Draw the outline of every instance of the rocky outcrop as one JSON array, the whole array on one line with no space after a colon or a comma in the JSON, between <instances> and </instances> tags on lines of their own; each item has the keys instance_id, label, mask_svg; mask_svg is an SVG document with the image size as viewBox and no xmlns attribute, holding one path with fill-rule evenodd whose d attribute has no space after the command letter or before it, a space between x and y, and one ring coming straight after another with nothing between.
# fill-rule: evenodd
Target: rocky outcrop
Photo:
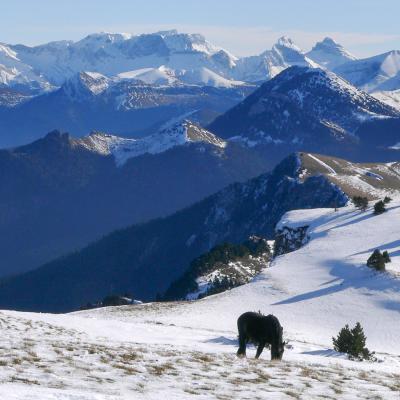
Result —
<instances>
[{"instance_id":1,"label":"rocky outcrop","mask_svg":"<svg viewBox=\"0 0 400 400\"><path fill-rule=\"evenodd\" d=\"M276 232L274 251L274 257L288 253L297 250L308 242L309 238L307 233L309 226L304 226L295 228L284 226Z\"/></svg>"}]
</instances>

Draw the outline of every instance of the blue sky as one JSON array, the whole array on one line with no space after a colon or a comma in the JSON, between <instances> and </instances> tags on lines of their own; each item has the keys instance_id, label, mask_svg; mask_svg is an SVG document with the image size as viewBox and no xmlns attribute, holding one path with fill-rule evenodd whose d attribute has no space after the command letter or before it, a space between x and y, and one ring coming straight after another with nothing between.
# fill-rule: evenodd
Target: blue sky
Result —
<instances>
[{"instance_id":1,"label":"blue sky","mask_svg":"<svg viewBox=\"0 0 400 400\"><path fill-rule=\"evenodd\" d=\"M2 4L0 14L0 42L13 43L38 44L53 40L68 39L77 40L90 33L102 31L139 33L175 28L183 32L198 32L204 34L208 40L227 49L237 55L246 55L259 53L272 45L280 35L286 34L307 51L315 41L330 35L358 56L366 56L394 49L400 49L400 0L224 0L58 0L13 0Z\"/></svg>"}]
</instances>

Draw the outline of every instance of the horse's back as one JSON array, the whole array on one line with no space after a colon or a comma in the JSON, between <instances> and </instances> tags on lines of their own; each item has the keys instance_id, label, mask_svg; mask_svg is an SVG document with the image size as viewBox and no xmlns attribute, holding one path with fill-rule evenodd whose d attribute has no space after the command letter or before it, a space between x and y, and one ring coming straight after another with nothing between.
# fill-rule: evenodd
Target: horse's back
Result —
<instances>
[{"instance_id":1,"label":"horse's back","mask_svg":"<svg viewBox=\"0 0 400 400\"><path fill-rule=\"evenodd\" d=\"M273 315L269 315L265 316L259 313L253 312L245 312L239 317L237 322L239 334L245 335L252 339L257 340L266 339L264 340L269 340L278 333L281 327L278 319Z\"/></svg>"}]
</instances>

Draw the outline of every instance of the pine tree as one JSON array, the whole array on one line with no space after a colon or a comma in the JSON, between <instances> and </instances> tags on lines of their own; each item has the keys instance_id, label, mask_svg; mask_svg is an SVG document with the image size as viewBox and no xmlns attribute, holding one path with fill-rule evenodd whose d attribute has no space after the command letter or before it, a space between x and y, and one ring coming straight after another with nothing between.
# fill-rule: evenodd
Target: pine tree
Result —
<instances>
[{"instance_id":1,"label":"pine tree","mask_svg":"<svg viewBox=\"0 0 400 400\"><path fill-rule=\"evenodd\" d=\"M385 196L384 200L382 201L386 204L387 204L391 202L392 200L393 199L388 196Z\"/></svg>"},{"instance_id":2,"label":"pine tree","mask_svg":"<svg viewBox=\"0 0 400 400\"><path fill-rule=\"evenodd\" d=\"M341 329L337 337L338 338L332 338L333 342L334 349L339 352L350 354L351 349L352 335L351 331L347 323L344 328Z\"/></svg>"},{"instance_id":3,"label":"pine tree","mask_svg":"<svg viewBox=\"0 0 400 400\"><path fill-rule=\"evenodd\" d=\"M386 211L385 204L382 200L381 200L376 203L375 202L374 209L374 214L377 215L381 214Z\"/></svg>"},{"instance_id":4,"label":"pine tree","mask_svg":"<svg viewBox=\"0 0 400 400\"><path fill-rule=\"evenodd\" d=\"M332 338L334 347L336 351L349 354L351 359L356 359L361 360L365 359L369 360L373 358L373 355L366 346L366 337L363 330L361 325L358 321L354 328L350 330L347 324L340 331L337 338Z\"/></svg>"},{"instance_id":5,"label":"pine tree","mask_svg":"<svg viewBox=\"0 0 400 400\"><path fill-rule=\"evenodd\" d=\"M385 261L389 256L387 253L387 257L382 254L379 249L376 249L368 259L367 262L367 266L375 269L379 271L384 271L385 269Z\"/></svg>"},{"instance_id":6,"label":"pine tree","mask_svg":"<svg viewBox=\"0 0 400 400\"><path fill-rule=\"evenodd\" d=\"M368 349L365 347L366 343L366 337L360 323L358 321L355 326L351 331L352 338L352 342L350 354L352 356L355 358L363 359L367 359L370 357L370 353Z\"/></svg>"},{"instance_id":7,"label":"pine tree","mask_svg":"<svg viewBox=\"0 0 400 400\"><path fill-rule=\"evenodd\" d=\"M387 251L384 251L382 254L383 258L385 263L390 263L391 261L389 254Z\"/></svg>"}]
</instances>

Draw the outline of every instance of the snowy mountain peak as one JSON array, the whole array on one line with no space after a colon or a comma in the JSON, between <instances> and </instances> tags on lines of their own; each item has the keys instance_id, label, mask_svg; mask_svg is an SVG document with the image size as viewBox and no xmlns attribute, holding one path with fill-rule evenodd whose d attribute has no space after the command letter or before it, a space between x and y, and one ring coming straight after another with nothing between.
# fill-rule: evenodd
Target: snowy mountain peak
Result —
<instances>
[{"instance_id":1,"label":"snowy mountain peak","mask_svg":"<svg viewBox=\"0 0 400 400\"><path fill-rule=\"evenodd\" d=\"M311 59L322 66L326 68L331 69L336 67L349 61L355 60L357 58L350 53L341 45L333 40L332 38L326 37L322 41L317 43L307 55Z\"/></svg>"},{"instance_id":2,"label":"snowy mountain peak","mask_svg":"<svg viewBox=\"0 0 400 400\"><path fill-rule=\"evenodd\" d=\"M171 36L179 34L177 33L179 32L175 29L169 29L171 30L166 30L155 32L156 35L159 35L163 37Z\"/></svg>"},{"instance_id":3,"label":"snowy mountain peak","mask_svg":"<svg viewBox=\"0 0 400 400\"><path fill-rule=\"evenodd\" d=\"M132 34L120 33L98 32L100 33L95 33L87 35L88 36L75 43L79 47L85 47L92 46L95 48L103 47L105 45L117 43L122 42L131 38Z\"/></svg>"},{"instance_id":4,"label":"snowy mountain peak","mask_svg":"<svg viewBox=\"0 0 400 400\"><path fill-rule=\"evenodd\" d=\"M226 142L209 131L190 121L186 119L166 127L160 131L157 135L164 137L175 138L179 141L183 140L183 142L202 142L210 144L220 148L226 147Z\"/></svg>"},{"instance_id":5,"label":"snowy mountain peak","mask_svg":"<svg viewBox=\"0 0 400 400\"><path fill-rule=\"evenodd\" d=\"M302 53L302 52L301 48L296 45L293 41L292 39L287 36L283 36L279 38L274 46L283 47L291 49L296 51Z\"/></svg>"},{"instance_id":6,"label":"snowy mountain peak","mask_svg":"<svg viewBox=\"0 0 400 400\"><path fill-rule=\"evenodd\" d=\"M89 150L102 155L110 155L114 156L117 166L121 166L126 163L128 159L140 156L146 154L156 154L164 152L174 147L196 142L202 142L223 149L227 143L210 132L187 120L184 120L170 125L156 133L139 139L125 138L99 132L93 132L86 137L74 140L74 145L83 147Z\"/></svg>"},{"instance_id":7,"label":"snowy mountain peak","mask_svg":"<svg viewBox=\"0 0 400 400\"><path fill-rule=\"evenodd\" d=\"M353 86L343 79L331 72L318 68L311 68L295 66L288 69L283 72L274 80L267 83L265 87L272 92L277 92L284 93L288 96L303 110L311 107L313 115L318 117L325 122L333 123L337 127L339 126L346 131L351 131L363 121L367 119L386 117L400 117L399 112Z\"/></svg>"},{"instance_id":8,"label":"snowy mountain peak","mask_svg":"<svg viewBox=\"0 0 400 400\"><path fill-rule=\"evenodd\" d=\"M78 101L86 100L88 96L99 95L108 88L110 83L110 79L100 73L87 71L83 71L70 78L63 86L64 92L72 99Z\"/></svg>"}]
</instances>

